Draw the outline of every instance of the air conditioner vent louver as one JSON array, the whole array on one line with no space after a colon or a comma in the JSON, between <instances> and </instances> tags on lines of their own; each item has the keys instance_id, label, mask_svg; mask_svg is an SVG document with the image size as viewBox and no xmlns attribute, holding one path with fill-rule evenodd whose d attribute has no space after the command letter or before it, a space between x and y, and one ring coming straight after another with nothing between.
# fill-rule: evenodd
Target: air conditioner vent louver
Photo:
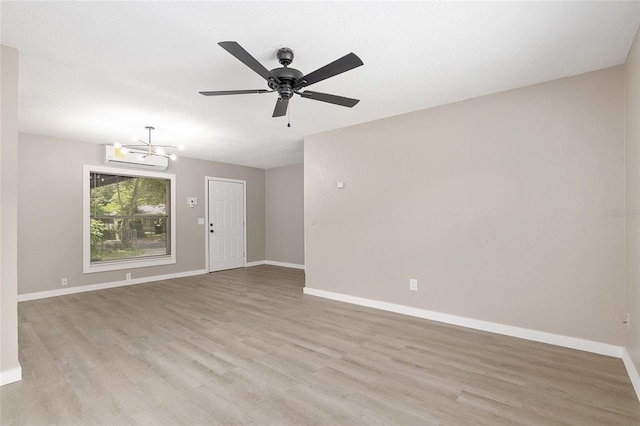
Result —
<instances>
[{"instance_id":1,"label":"air conditioner vent louver","mask_svg":"<svg viewBox=\"0 0 640 426\"><path fill-rule=\"evenodd\" d=\"M118 166L157 170L166 170L168 167L169 159L165 157L155 155L147 156L143 159L141 159L141 153L130 152L124 153L119 149L110 145L105 145L105 156L104 163L106 164Z\"/></svg>"}]
</instances>

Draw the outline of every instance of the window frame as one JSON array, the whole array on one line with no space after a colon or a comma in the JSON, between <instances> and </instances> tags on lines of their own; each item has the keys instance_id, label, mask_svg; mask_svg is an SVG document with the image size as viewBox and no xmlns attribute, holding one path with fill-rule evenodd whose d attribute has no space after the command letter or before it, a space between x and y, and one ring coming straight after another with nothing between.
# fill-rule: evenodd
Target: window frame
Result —
<instances>
[{"instance_id":1,"label":"window frame","mask_svg":"<svg viewBox=\"0 0 640 426\"><path fill-rule=\"evenodd\" d=\"M91 165L83 165L83 273L90 273L128 269L172 264L176 264L176 200L177 196L176 189L176 176L173 174L156 172L144 170L135 170L112 167ZM90 216L91 212L90 205L91 198L90 189L90 173L100 173L136 177L147 177L165 179L170 181L170 199L168 204L170 229L170 255L156 256L148 258L135 258L106 261L99 264L91 264Z\"/></svg>"}]
</instances>

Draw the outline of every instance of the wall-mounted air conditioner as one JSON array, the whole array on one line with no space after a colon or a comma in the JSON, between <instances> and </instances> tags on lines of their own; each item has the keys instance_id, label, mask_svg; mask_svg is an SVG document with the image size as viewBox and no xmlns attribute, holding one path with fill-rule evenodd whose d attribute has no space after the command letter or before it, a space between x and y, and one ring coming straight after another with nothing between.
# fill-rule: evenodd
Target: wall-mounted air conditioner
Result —
<instances>
[{"instance_id":1,"label":"wall-mounted air conditioner","mask_svg":"<svg viewBox=\"0 0 640 426\"><path fill-rule=\"evenodd\" d=\"M156 155L146 156L143 158L144 153L136 152L129 152L123 153L120 149L110 145L105 145L105 158L104 163L110 165L158 170L166 170L168 167L169 159L165 157Z\"/></svg>"}]
</instances>

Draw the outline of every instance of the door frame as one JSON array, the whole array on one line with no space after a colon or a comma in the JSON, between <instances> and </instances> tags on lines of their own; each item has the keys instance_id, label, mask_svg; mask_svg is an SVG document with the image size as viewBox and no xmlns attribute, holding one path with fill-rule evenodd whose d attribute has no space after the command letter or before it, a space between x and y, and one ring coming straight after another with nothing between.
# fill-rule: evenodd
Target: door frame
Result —
<instances>
[{"instance_id":1,"label":"door frame","mask_svg":"<svg viewBox=\"0 0 640 426\"><path fill-rule=\"evenodd\" d=\"M246 213L247 209L246 196L246 180L233 179L227 178L209 176L205 176L205 227L204 231L205 235L205 265L207 273L211 273L210 268L209 243L209 228L207 224L209 223L209 186L210 182L215 181L238 183L243 184L243 233L244 239L243 262L243 267L246 267L247 261L247 254L248 250L247 243L247 228Z\"/></svg>"}]
</instances>

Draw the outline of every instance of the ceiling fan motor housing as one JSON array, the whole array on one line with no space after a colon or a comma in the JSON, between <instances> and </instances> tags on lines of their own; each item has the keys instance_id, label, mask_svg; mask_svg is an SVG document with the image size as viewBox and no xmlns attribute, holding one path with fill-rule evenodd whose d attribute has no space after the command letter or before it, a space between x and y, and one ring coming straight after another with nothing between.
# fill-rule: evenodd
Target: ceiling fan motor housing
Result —
<instances>
[{"instance_id":1,"label":"ceiling fan motor housing","mask_svg":"<svg viewBox=\"0 0 640 426\"><path fill-rule=\"evenodd\" d=\"M279 84L274 81L269 81L268 84L271 89L277 90L281 98L288 99L292 97L294 93L293 90L293 85L295 81L301 78L304 74L298 70L284 66L285 67L276 68L270 71L281 83Z\"/></svg>"}]
</instances>

